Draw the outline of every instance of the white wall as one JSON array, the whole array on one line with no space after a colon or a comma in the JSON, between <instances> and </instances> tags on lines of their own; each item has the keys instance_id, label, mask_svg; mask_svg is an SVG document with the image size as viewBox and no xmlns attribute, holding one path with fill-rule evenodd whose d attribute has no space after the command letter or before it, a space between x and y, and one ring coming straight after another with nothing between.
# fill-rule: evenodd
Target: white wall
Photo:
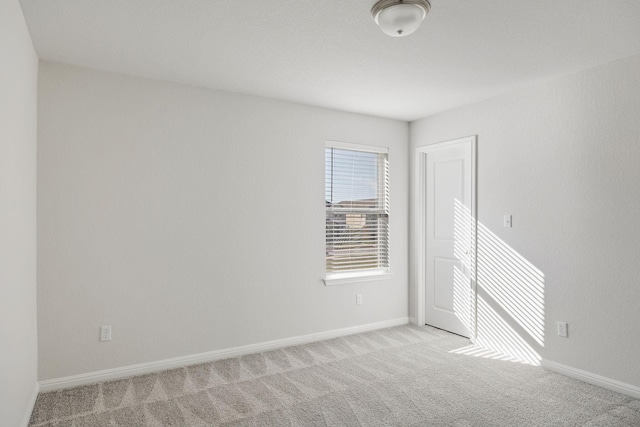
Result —
<instances>
[{"instance_id":1,"label":"white wall","mask_svg":"<svg viewBox=\"0 0 640 427\"><path fill-rule=\"evenodd\" d=\"M408 212L408 123L400 122L84 69L44 62L39 68L38 215L39 378L43 380L398 318L407 318ZM324 287L324 140L334 140L390 147L392 280ZM106 324L113 325L113 341L98 343L98 327ZM364 305L355 306L355 293L363 293Z\"/></svg>"},{"instance_id":2,"label":"white wall","mask_svg":"<svg viewBox=\"0 0 640 427\"><path fill-rule=\"evenodd\" d=\"M543 346L535 346L543 358L636 386L640 386L638 362L640 355L640 196L640 55L562 78L515 93L420 120L410 124L411 156L415 160L415 147L474 134L478 134L478 220L490 231L544 273L545 331ZM569 338L558 338L554 324L558 319L569 323ZM502 214L513 214L513 229L502 228ZM411 295L415 295L415 258L411 268ZM416 300L412 297L409 313L414 317ZM414 166L412 185L415 192L416 171ZM416 218L411 220L414 231ZM480 287L492 285L480 282Z\"/></svg>"},{"instance_id":3,"label":"white wall","mask_svg":"<svg viewBox=\"0 0 640 427\"><path fill-rule=\"evenodd\" d=\"M36 389L37 361L36 300L36 106L38 61L31 42L18 1L2 0L0 4L0 341L0 425L19 426L31 410Z\"/></svg>"}]
</instances>

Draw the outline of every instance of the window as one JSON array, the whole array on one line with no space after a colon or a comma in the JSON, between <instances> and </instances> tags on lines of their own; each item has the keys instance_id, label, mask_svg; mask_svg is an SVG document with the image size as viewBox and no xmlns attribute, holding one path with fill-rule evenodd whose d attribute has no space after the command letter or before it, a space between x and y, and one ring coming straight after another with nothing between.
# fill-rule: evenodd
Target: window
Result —
<instances>
[{"instance_id":1,"label":"window","mask_svg":"<svg viewBox=\"0 0 640 427\"><path fill-rule=\"evenodd\" d=\"M355 278L386 273L389 269L389 211L388 150L384 148L332 142L327 144L325 151L326 248L326 279Z\"/></svg>"}]
</instances>

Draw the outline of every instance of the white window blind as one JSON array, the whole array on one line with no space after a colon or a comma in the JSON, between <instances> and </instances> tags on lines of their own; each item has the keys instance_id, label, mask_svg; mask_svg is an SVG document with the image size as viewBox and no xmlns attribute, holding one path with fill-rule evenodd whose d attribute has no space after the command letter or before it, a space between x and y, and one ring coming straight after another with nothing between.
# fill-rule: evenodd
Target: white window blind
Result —
<instances>
[{"instance_id":1,"label":"white window blind","mask_svg":"<svg viewBox=\"0 0 640 427\"><path fill-rule=\"evenodd\" d=\"M327 145L325 154L326 243L326 270L328 275L335 273L380 270L385 271L389 269L389 207L388 156L387 152L366 151Z\"/></svg>"}]
</instances>

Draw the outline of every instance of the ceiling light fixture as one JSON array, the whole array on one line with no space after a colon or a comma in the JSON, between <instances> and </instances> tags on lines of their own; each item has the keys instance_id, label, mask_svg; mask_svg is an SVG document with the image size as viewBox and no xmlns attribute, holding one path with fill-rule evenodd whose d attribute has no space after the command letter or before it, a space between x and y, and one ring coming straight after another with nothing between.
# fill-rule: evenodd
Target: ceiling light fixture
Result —
<instances>
[{"instance_id":1,"label":"ceiling light fixture","mask_svg":"<svg viewBox=\"0 0 640 427\"><path fill-rule=\"evenodd\" d=\"M371 13L374 20L385 34L394 37L403 37L411 34L419 28L421 23L429 12L431 6L429 0L379 0L372 8Z\"/></svg>"}]
</instances>

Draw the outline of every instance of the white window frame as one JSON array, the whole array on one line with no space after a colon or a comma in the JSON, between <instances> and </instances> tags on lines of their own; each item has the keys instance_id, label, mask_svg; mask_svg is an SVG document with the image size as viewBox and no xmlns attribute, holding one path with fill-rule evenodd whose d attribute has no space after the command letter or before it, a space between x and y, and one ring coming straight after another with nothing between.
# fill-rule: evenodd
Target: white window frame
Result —
<instances>
[{"instance_id":1,"label":"white window frame","mask_svg":"<svg viewBox=\"0 0 640 427\"><path fill-rule=\"evenodd\" d=\"M390 258L389 261L389 268L383 268L334 272L325 272L324 282L326 286L383 280L387 279L392 275L390 265ZM325 148L333 148L381 154L387 154L387 162L389 155L389 148L385 147L334 141L326 141ZM388 237L389 252L390 250L390 235ZM391 234L389 221L388 225L389 229L389 235ZM326 230L325 232L325 243L326 241Z\"/></svg>"}]
</instances>

